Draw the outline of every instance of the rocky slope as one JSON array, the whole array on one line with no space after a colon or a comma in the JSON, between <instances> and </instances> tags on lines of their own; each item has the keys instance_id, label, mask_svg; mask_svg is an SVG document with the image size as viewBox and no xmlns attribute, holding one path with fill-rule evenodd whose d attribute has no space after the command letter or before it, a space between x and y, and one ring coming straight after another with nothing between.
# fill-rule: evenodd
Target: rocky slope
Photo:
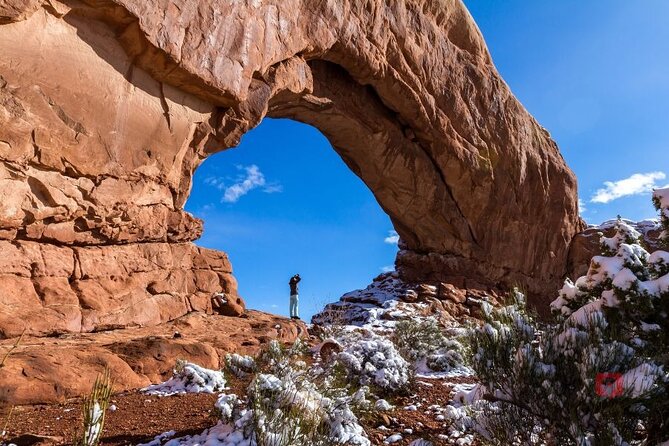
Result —
<instances>
[{"instance_id":1,"label":"rocky slope","mask_svg":"<svg viewBox=\"0 0 669 446\"><path fill-rule=\"evenodd\" d=\"M367 288L350 292L342 296L339 301L328 304L321 312L312 317L315 332L319 330L319 326L354 326L369 330L383 333L392 331L397 322L405 320L420 320L424 318L433 318L445 326L458 326L471 317L480 318L481 307L484 302L493 305L499 305L503 300L497 290L478 287L474 285L457 287L449 283L438 283L434 285L426 283L408 283L401 280L397 272L380 274Z\"/></svg>"}]
</instances>

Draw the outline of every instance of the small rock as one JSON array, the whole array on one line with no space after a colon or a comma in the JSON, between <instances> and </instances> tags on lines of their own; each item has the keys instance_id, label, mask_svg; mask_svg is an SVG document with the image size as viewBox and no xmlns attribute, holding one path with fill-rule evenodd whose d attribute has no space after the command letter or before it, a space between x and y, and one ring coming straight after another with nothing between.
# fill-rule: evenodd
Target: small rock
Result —
<instances>
[{"instance_id":1,"label":"small rock","mask_svg":"<svg viewBox=\"0 0 669 446\"><path fill-rule=\"evenodd\" d=\"M401 441L403 438L401 434L394 434L388 437L384 440L384 444L392 444Z\"/></svg>"},{"instance_id":2,"label":"small rock","mask_svg":"<svg viewBox=\"0 0 669 446\"><path fill-rule=\"evenodd\" d=\"M329 362L333 357L333 356L342 351L342 347L337 341L333 340L325 340L321 345L319 351L321 358L325 362Z\"/></svg>"},{"instance_id":3,"label":"small rock","mask_svg":"<svg viewBox=\"0 0 669 446\"><path fill-rule=\"evenodd\" d=\"M421 284L418 288L417 292L419 300L425 300L429 298L436 298L437 296L437 288L434 286L425 284Z\"/></svg>"},{"instance_id":4,"label":"small rock","mask_svg":"<svg viewBox=\"0 0 669 446\"><path fill-rule=\"evenodd\" d=\"M448 299L456 303L461 304L466 302L467 298L466 291L461 289L457 288L451 284L447 283L440 283L439 295L439 299L442 300Z\"/></svg>"},{"instance_id":5,"label":"small rock","mask_svg":"<svg viewBox=\"0 0 669 446\"><path fill-rule=\"evenodd\" d=\"M375 409L379 411L388 411L390 410L394 407L384 399L380 399L376 401L375 405Z\"/></svg>"},{"instance_id":6,"label":"small rock","mask_svg":"<svg viewBox=\"0 0 669 446\"><path fill-rule=\"evenodd\" d=\"M391 425L391 420L389 416L385 414L380 414L380 419L381 419L383 423L383 427L388 426L386 425Z\"/></svg>"},{"instance_id":7,"label":"small rock","mask_svg":"<svg viewBox=\"0 0 669 446\"><path fill-rule=\"evenodd\" d=\"M227 295L223 293L217 293L212 296L212 309L221 315L233 317L241 317L245 312L245 305L243 301L240 297L232 295Z\"/></svg>"},{"instance_id":8,"label":"small rock","mask_svg":"<svg viewBox=\"0 0 669 446\"><path fill-rule=\"evenodd\" d=\"M410 303L417 302L419 297L417 292L413 290L407 290L403 296L401 298L402 301Z\"/></svg>"}]
</instances>

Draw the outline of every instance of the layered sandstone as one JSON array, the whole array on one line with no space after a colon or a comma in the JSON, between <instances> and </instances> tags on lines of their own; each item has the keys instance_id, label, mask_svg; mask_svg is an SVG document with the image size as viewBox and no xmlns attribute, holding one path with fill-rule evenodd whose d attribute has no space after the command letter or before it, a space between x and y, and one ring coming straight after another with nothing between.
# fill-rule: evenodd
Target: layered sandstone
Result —
<instances>
[{"instance_id":1,"label":"layered sandstone","mask_svg":"<svg viewBox=\"0 0 669 446\"><path fill-rule=\"evenodd\" d=\"M205 296L221 291L237 296L229 265L194 267L201 257L217 258L189 244L201 234L201 223L183 211L194 169L210 154L235 146L242 135L266 116L292 118L314 125L326 135L348 166L368 185L402 237L404 250L398 258L398 271L409 281L440 281L461 277L492 285L520 284L532 293L552 292L566 270L569 241L583 226L577 214L576 181L547 132L520 105L496 71L478 29L460 0L403 0L398 2L271 0L225 1L159 0L0 0L0 226L3 291L0 301L0 336L14 336L25 327L35 334L100 330L115 326L156 325L208 306ZM85 261L95 266L82 272Z\"/></svg>"},{"instance_id":2,"label":"layered sandstone","mask_svg":"<svg viewBox=\"0 0 669 446\"><path fill-rule=\"evenodd\" d=\"M30 336L52 336L70 332L83 332L100 331L133 326L155 326L195 311L212 313L212 294L223 291L232 296L236 296L236 285L227 256L223 253L197 247L190 243L150 243L113 246L65 246L29 241L0 241L0 291L2 298L0 317L0 339L19 336L24 330Z\"/></svg>"}]
</instances>

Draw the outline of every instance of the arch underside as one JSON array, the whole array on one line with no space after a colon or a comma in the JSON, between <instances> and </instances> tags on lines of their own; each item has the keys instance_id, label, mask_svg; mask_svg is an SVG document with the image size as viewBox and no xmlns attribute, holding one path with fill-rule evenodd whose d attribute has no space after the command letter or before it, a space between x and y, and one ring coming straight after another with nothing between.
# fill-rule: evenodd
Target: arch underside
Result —
<instances>
[{"instance_id":1,"label":"arch underside","mask_svg":"<svg viewBox=\"0 0 669 446\"><path fill-rule=\"evenodd\" d=\"M0 284L7 292L0 303L0 337L14 335L27 326L35 333L100 330L106 327L159 324L190 311L211 311L208 295L219 290L236 295L236 284L226 255L192 246L201 233L201 222L183 211L195 169L208 155L236 145L242 135L267 116L294 118L319 128L349 167L368 185L403 240L396 264L404 280L436 282L462 278L493 286L520 285L537 295L549 293L565 272L569 242L582 225L577 213L576 181L547 132L518 103L495 70L475 24L460 1L411 0L375 5L359 0L315 2L291 0L210 4L205 2L98 0L75 1L5 0L0 5L0 196L0 250L4 264Z\"/></svg>"}]
</instances>

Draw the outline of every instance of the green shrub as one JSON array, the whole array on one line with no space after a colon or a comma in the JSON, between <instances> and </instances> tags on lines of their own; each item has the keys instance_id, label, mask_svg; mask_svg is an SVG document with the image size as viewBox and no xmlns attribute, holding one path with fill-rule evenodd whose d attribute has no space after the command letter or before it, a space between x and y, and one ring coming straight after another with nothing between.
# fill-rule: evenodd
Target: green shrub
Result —
<instances>
[{"instance_id":1,"label":"green shrub","mask_svg":"<svg viewBox=\"0 0 669 446\"><path fill-rule=\"evenodd\" d=\"M474 330L471 337L473 366L482 384L479 392L483 398L493 402L478 418L479 426L493 444L550 444L600 446L639 444L657 444L669 438L669 277L665 262L669 254L659 251L650 256L639 244L639 233L619 219L614 237L602 238L603 255L594 257L587 275L573 283L568 280L551 306L556 316L555 321L543 325L527 313L523 294L514 293L514 302L501 309L486 308L484 325Z\"/></svg>"},{"instance_id":2,"label":"green shrub","mask_svg":"<svg viewBox=\"0 0 669 446\"><path fill-rule=\"evenodd\" d=\"M408 361L415 363L419 361L424 361L428 368L434 371L448 371L464 364L464 346L456 340L447 338L444 330L433 317L424 319L401 321L396 324L392 339L402 356Z\"/></svg>"}]
</instances>

